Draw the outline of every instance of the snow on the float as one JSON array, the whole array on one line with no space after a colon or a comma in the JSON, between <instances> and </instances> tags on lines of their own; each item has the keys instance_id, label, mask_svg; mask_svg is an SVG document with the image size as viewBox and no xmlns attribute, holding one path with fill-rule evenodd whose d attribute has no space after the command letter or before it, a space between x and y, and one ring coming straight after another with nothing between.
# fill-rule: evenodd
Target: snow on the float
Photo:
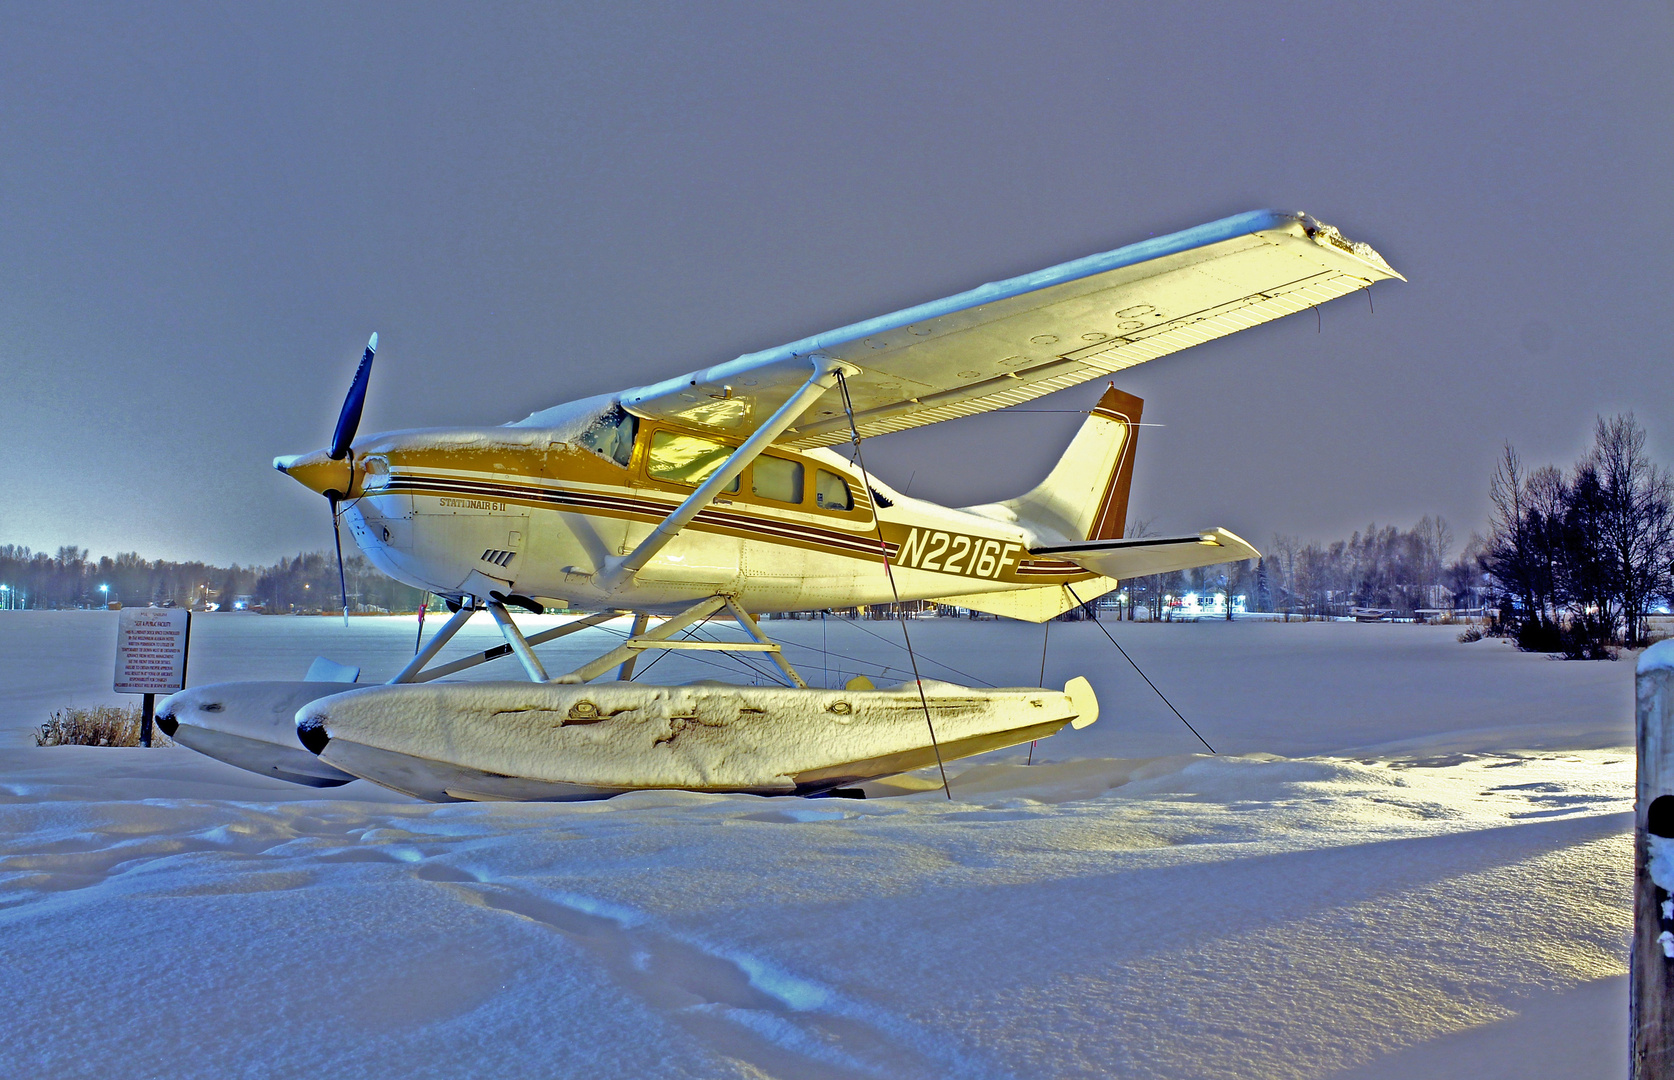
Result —
<instances>
[{"instance_id":1,"label":"snow on the float","mask_svg":"<svg viewBox=\"0 0 1674 1080\"><path fill-rule=\"evenodd\" d=\"M933 749L932 737L951 748L985 737L991 747L1019 741L1016 730L1048 735L1068 721L1084 727L1097 717L1090 693L1078 705L1067 692L1018 688L979 691L934 680L879 689L831 690L741 686L705 681L681 687L606 681L592 686L524 682L402 684L351 690L294 708L297 729L329 732L330 744L319 751L326 761L336 763L343 746L365 747L407 762L443 763L487 780L510 778L603 789L672 788L789 794L807 777L831 781L867 779L912 765L876 765ZM359 774L416 795L424 792L352 764L353 752L342 763Z\"/></svg>"},{"instance_id":2,"label":"snow on the float","mask_svg":"<svg viewBox=\"0 0 1674 1080\"><path fill-rule=\"evenodd\" d=\"M423 805L359 781L324 793L241 772L185 750L0 747L0 988L15 1007L0 1065L17 1076L1256 1077L1617 1077L1624 1070L1633 666L1554 662L1491 642L1456 644L1448 628L1254 625L1114 628L1132 654L1221 753L1209 756L1085 624L1053 627L1046 680L1088 674L1103 705L1100 723L1027 746L951 765L952 802L931 770L868 785L865 802L645 792L596 803ZM296 678L312 652L391 671L411 649L412 620L367 621L350 636L327 621L249 618L195 628L204 678L228 678L234 644L250 677ZM43 703L99 698L91 676L51 684L24 662L99 636L71 618L0 616L0 727L19 735ZM914 624L914 645L941 661L1003 685L1034 683L1040 670L1040 627L943 622ZM894 644L830 626L829 679L897 662ZM818 647L819 624L779 622L775 635Z\"/></svg>"},{"instance_id":3,"label":"snow on the float","mask_svg":"<svg viewBox=\"0 0 1674 1080\"><path fill-rule=\"evenodd\" d=\"M1642 674L1654 671L1674 671L1674 640L1665 640L1657 642L1649 647L1641 654L1636 667L1637 672Z\"/></svg>"}]
</instances>

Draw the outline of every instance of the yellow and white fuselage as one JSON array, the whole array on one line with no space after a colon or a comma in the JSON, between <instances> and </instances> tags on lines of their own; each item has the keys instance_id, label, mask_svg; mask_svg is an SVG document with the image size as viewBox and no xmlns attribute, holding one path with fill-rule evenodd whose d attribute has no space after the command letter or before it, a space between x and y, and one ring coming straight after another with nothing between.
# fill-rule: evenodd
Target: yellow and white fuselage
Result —
<instances>
[{"instance_id":1,"label":"yellow and white fuselage","mask_svg":"<svg viewBox=\"0 0 1674 1080\"><path fill-rule=\"evenodd\" d=\"M355 543L377 567L402 582L451 598L522 595L549 605L665 612L715 594L733 596L750 612L769 612L1012 592L1086 581L1101 576L1065 559L1030 555L1032 545L1087 537L1053 535L998 508L953 509L902 495L829 450L766 450L631 579L607 592L595 578L610 559L627 555L691 493L704 474L731 452L736 440L626 413L608 399L549 410L523 425L386 433L359 440L348 460L334 463L318 455L279 462L286 472L313 488L344 491L343 515ZM1105 410L1094 413L1108 427L1101 480L1110 477L1132 439L1126 422ZM883 571L887 555L895 581Z\"/></svg>"}]
</instances>

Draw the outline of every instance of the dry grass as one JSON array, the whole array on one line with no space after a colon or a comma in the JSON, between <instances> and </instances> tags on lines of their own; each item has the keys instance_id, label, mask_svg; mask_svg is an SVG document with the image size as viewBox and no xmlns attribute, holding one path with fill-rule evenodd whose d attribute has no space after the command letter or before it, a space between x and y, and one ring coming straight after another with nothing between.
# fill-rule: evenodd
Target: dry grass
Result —
<instances>
[{"instance_id":1,"label":"dry grass","mask_svg":"<svg viewBox=\"0 0 1674 1080\"><path fill-rule=\"evenodd\" d=\"M131 747L140 746L141 707L137 705L125 707L104 705L87 708L67 708L53 712L49 720L33 731L37 746L73 745ZM174 745L170 739L154 726L152 746L156 747Z\"/></svg>"}]
</instances>

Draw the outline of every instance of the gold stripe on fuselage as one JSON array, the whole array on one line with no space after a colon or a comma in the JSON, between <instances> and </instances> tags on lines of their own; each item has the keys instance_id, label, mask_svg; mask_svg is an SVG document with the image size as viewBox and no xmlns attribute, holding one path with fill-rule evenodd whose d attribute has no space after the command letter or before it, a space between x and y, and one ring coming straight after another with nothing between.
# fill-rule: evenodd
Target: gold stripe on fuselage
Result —
<instances>
[{"instance_id":1,"label":"gold stripe on fuselage","mask_svg":"<svg viewBox=\"0 0 1674 1080\"><path fill-rule=\"evenodd\" d=\"M643 489L615 487L600 491L540 483L526 477L427 474L393 467L385 482L366 497L401 494L437 498L441 507L457 500L469 508L495 511L515 506L654 523L662 520L680 504L647 496ZM1097 576L1063 559L1030 559L1020 543L1007 536L983 536L883 519L885 547L893 564L957 577L1034 586ZM699 512L689 527L704 532L796 547L842 557L881 562L876 532L871 528L849 532L755 512L742 505L712 505Z\"/></svg>"},{"instance_id":2,"label":"gold stripe on fuselage","mask_svg":"<svg viewBox=\"0 0 1674 1080\"><path fill-rule=\"evenodd\" d=\"M381 460L382 476L367 479L365 495L396 494L508 505L653 523L664 520L693 488L649 475L646 457L653 432L684 429L663 422L641 422L630 463L624 467L567 442L522 447L469 445L414 447L368 445L365 454ZM839 459L773 448L771 455L801 462L809 489L818 469L836 473L847 482L854 507L847 511L779 503L753 494L753 462L741 473L737 491L724 494L700 511L688 528L757 542L777 544L868 562L881 562L871 492ZM1030 559L1015 535L956 532L936 523L891 520L879 512L885 547L892 563L956 578L1029 586L1047 585L1097 576L1063 559ZM926 551L942 542L946 538L942 559L915 558L915 544ZM732 439L701 431L700 436L731 444ZM981 529L980 518L969 523Z\"/></svg>"}]
</instances>

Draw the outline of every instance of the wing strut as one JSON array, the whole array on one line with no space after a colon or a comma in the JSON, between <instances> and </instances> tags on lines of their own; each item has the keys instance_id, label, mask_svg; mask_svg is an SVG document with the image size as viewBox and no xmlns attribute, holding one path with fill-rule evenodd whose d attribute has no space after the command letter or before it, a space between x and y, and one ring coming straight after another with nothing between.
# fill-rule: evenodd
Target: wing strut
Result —
<instances>
[{"instance_id":1,"label":"wing strut","mask_svg":"<svg viewBox=\"0 0 1674 1080\"><path fill-rule=\"evenodd\" d=\"M822 355L814 355L811 359L814 371L806 382L712 474L642 540L632 552L619 560L612 560L597 574L596 585L605 592L611 592L630 580L704 508L741 473L743 469L775 439L794 424L812 403L834 385L842 372L860 370Z\"/></svg>"}]
</instances>

